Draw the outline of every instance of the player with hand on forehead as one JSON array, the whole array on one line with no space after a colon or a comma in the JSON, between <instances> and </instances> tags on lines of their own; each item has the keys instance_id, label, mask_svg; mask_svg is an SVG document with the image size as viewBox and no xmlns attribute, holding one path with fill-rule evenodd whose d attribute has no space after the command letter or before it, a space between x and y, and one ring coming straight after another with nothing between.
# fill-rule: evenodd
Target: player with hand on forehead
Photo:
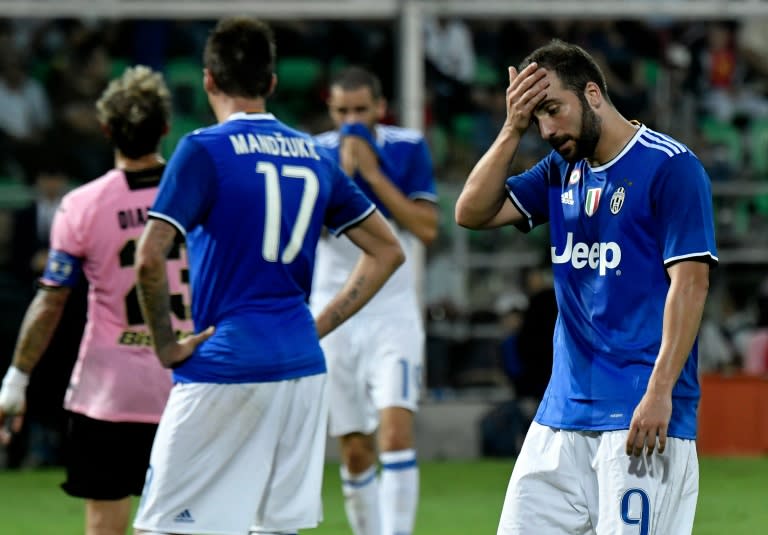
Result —
<instances>
[{"instance_id":1,"label":"player with hand on forehead","mask_svg":"<svg viewBox=\"0 0 768 535\"><path fill-rule=\"evenodd\" d=\"M499 535L552 533L681 534L692 532L698 489L698 464L696 452L696 414L699 397L696 338L708 289L709 270L717 264L710 181L700 161L687 146L669 136L624 118L611 102L603 74L591 56L578 46L556 40L530 53L519 70L510 66L506 120L493 144L475 165L455 206L457 223L477 230L512 224L524 232L549 222L554 281L559 313L554 335L554 359L551 379L512 473L498 529ZM532 168L516 176L506 176L521 138L533 122L553 150Z\"/></svg>"}]
</instances>

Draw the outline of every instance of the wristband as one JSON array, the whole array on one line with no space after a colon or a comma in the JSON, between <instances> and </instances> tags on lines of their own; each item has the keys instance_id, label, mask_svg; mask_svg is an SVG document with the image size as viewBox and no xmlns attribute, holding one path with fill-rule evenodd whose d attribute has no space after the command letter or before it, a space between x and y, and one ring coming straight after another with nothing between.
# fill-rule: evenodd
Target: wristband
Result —
<instances>
[{"instance_id":1,"label":"wristband","mask_svg":"<svg viewBox=\"0 0 768 535\"><path fill-rule=\"evenodd\" d=\"M0 390L0 411L6 414L17 414L23 412L25 408L26 394L26 389L29 382L29 374L25 373L14 366L10 366L3 380Z\"/></svg>"},{"instance_id":2,"label":"wristband","mask_svg":"<svg viewBox=\"0 0 768 535\"><path fill-rule=\"evenodd\" d=\"M7 371L2 383L2 387L14 387L27 389L26 388L29 382L29 374L24 372L12 365Z\"/></svg>"}]
</instances>

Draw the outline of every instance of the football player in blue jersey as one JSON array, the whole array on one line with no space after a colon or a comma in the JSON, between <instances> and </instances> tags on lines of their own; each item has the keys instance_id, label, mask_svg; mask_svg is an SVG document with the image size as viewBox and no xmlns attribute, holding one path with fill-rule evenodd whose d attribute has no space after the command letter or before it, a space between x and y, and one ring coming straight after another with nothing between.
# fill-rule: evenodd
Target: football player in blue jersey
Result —
<instances>
[{"instance_id":1,"label":"football player in blue jersey","mask_svg":"<svg viewBox=\"0 0 768 535\"><path fill-rule=\"evenodd\" d=\"M326 366L319 340L361 308L404 260L403 251L382 215L311 137L284 125L266 111L265 101L275 88L275 44L270 28L262 22L245 16L221 20L209 36L205 49L202 81L218 123L183 137L167 167L136 254L141 304L160 362L174 369L174 386L157 431L142 499L134 525L138 532L171 534L222 533L291 534L317 525L321 518L321 488L327 427ZM361 254L345 284L314 320L308 305L317 242L325 225L333 234L344 233ZM175 240L185 238L188 245L193 319L199 334L178 342L170 327L168 283L163 261Z\"/></svg>"},{"instance_id":2,"label":"football player in blue jersey","mask_svg":"<svg viewBox=\"0 0 768 535\"><path fill-rule=\"evenodd\" d=\"M472 171L456 204L456 221L474 230L514 224L524 232L549 221L553 269L559 312L554 335L554 359L552 377L512 473L498 529L498 534L683 534L692 532L698 489L698 465L695 441L698 398L696 338L707 293L710 268L717 264L710 181L698 158L680 141L624 118L610 102L603 74L591 56L580 47L556 40L530 54L519 70L510 66L506 120L497 138ZM533 122L553 150L532 168L516 176L506 177L522 136Z\"/></svg>"},{"instance_id":3,"label":"football player in blue jersey","mask_svg":"<svg viewBox=\"0 0 768 535\"><path fill-rule=\"evenodd\" d=\"M342 461L341 474L346 513L355 535L411 535L415 519L419 488L419 476L413 434L414 413L418 405L425 336L415 279L414 260L409 258L381 290L355 317L322 341L329 368L330 434L339 437ZM385 101L378 78L367 70L353 66L342 71L331 81L328 101L329 111L337 129L317 136L318 143L326 147L347 173L390 221L405 251L411 254L415 246L428 245L436 237L438 221L435 182L430 154L423 136L412 129L379 124L385 113ZM312 297L313 310L320 311L343 285L360 254L347 239L328 236L319 241Z\"/></svg>"}]
</instances>

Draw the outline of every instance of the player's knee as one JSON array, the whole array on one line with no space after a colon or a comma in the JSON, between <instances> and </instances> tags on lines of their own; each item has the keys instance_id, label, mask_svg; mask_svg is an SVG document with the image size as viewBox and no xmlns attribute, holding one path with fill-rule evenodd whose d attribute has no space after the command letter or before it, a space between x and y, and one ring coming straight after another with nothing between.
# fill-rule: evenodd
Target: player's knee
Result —
<instances>
[{"instance_id":1,"label":"player's knee","mask_svg":"<svg viewBox=\"0 0 768 535\"><path fill-rule=\"evenodd\" d=\"M130 518L130 502L127 498L122 500L108 501L88 500L86 504L86 535L123 535L128 527Z\"/></svg>"},{"instance_id":2,"label":"player's knee","mask_svg":"<svg viewBox=\"0 0 768 535\"><path fill-rule=\"evenodd\" d=\"M406 449L411 449L413 446L413 434L410 428L403 426L394 426L387 428L381 428L379 436L379 446L381 451L398 451Z\"/></svg>"},{"instance_id":3,"label":"player's knee","mask_svg":"<svg viewBox=\"0 0 768 535\"><path fill-rule=\"evenodd\" d=\"M413 446L413 411L402 407L387 407L381 411L380 420L380 424L378 432L378 446L380 451L398 451L406 449L411 449Z\"/></svg>"},{"instance_id":4,"label":"player's knee","mask_svg":"<svg viewBox=\"0 0 768 535\"><path fill-rule=\"evenodd\" d=\"M342 438L341 447L342 460L349 471L354 474L361 473L371 467L376 461L376 453L375 444L371 436L359 434L354 434Z\"/></svg>"},{"instance_id":5,"label":"player's knee","mask_svg":"<svg viewBox=\"0 0 768 535\"><path fill-rule=\"evenodd\" d=\"M376 461L376 457L375 452L365 449L355 450L348 451L344 457L344 464L351 473L358 474L367 471Z\"/></svg>"}]
</instances>

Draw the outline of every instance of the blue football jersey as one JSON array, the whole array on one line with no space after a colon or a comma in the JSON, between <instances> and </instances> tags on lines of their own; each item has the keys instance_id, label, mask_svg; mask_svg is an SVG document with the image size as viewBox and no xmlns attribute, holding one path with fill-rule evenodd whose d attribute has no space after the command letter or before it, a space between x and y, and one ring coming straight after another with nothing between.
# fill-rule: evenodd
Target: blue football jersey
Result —
<instances>
[{"instance_id":1,"label":"blue football jersey","mask_svg":"<svg viewBox=\"0 0 768 535\"><path fill-rule=\"evenodd\" d=\"M277 121L271 114L236 113L223 123L188 134L180 142L166 168L150 216L167 221L185 235L189 256L192 315L197 330L216 326L215 335L198 347L192 357L173 372L176 382L240 383L282 380L325 372L325 362L308 304L316 247L323 225L338 234L368 217L376 208L325 153L318 151L314 139Z\"/></svg>"},{"instance_id":2,"label":"blue football jersey","mask_svg":"<svg viewBox=\"0 0 768 535\"><path fill-rule=\"evenodd\" d=\"M436 202L436 190L431 158L423 136L415 130L395 126L377 125L372 131L361 123L343 124L339 131L326 132L317 136L316 140L335 161L339 161L340 140L346 135L362 138L377 155L380 170L401 193L410 199ZM398 225L387 208L360 174L356 173L353 180L391 223L402 248L406 253L405 263L397 269L382 288L359 313L363 317L388 317L395 315L416 318L420 313L412 255L407 252L412 251L417 238L407 229ZM324 306L342 288L360 253L344 236L339 239L328 237L320 240L317 251L317 263L314 274L312 304L316 310Z\"/></svg>"},{"instance_id":3,"label":"blue football jersey","mask_svg":"<svg viewBox=\"0 0 768 535\"><path fill-rule=\"evenodd\" d=\"M428 147L422 135L415 130L389 125L376 125L375 130L375 140L362 125L354 124L342 129L352 135L359 135L368 141L378 155L383 171L405 196L411 199L420 199L437 202L436 186L434 176L432 162ZM339 131L330 131L317 136L317 140L320 145L329 149L329 153L338 163L340 138ZM354 180L364 193L371 199L386 218L390 219L391 215L385 205L379 200L366 181L356 173Z\"/></svg>"},{"instance_id":4,"label":"blue football jersey","mask_svg":"<svg viewBox=\"0 0 768 535\"><path fill-rule=\"evenodd\" d=\"M631 140L613 160L598 167L590 167L586 160L569 164L554 151L525 173L506 179L509 198L528 220L520 227L525 231L548 221L550 225L552 263L559 314L554 333L554 359L552 376L535 421L554 428L603 431L628 428L634 409L645 392L660 346L664 308L670 281L665 269L676 262L692 260L717 264L710 180L697 157L682 143L641 125ZM692 439L696 436L696 414L700 392L697 377L697 357L695 344L673 391L673 410L668 433L674 437Z\"/></svg>"}]
</instances>

